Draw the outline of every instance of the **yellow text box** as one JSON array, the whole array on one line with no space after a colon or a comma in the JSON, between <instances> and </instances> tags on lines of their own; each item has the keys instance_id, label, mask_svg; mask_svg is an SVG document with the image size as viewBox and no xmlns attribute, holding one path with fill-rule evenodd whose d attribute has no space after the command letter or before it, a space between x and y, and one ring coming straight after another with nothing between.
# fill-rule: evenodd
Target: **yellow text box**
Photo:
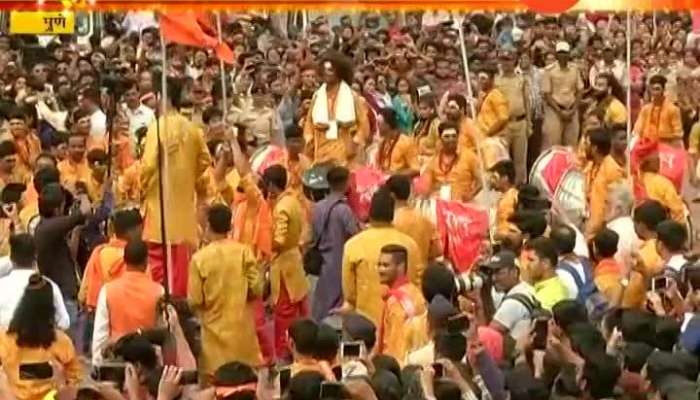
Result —
<instances>
[{"instance_id":1,"label":"yellow text box","mask_svg":"<svg viewBox=\"0 0 700 400\"><path fill-rule=\"evenodd\" d=\"M13 11L10 15L10 34L31 34L46 35L73 34L75 30L75 17L73 12L65 11L50 12L50 11L27 12L19 11Z\"/></svg>"}]
</instances>

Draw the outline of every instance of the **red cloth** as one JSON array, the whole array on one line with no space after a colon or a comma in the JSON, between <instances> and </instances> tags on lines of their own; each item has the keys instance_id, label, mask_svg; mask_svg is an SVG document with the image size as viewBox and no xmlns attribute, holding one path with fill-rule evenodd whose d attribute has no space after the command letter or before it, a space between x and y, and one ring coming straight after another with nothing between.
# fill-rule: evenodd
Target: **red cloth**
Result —
<instances>
[{"instance_id":1,"label":"red cloth","mask_svg":"<svg viewBox=\"0 0 700 400\"><path fill-rule=\"evenodd\" d=\"M641 161L652 154L657 154L659 158L659 174L669 179L674 185L678 193L682 193L682 188L685 172L687 165L687 154L684 148L649 140L642 139L634 145L630 154L630 160L634 184L634 192L635 198L639 201L647 198L646 191L643 186L641 180L641 173L639 169Z\"/></svg>"},{"instance_id":2,"label":"red cloth","mask_svg":"<svg viewBox=\"0 0 700 400\"><path fill-rule=\"evenodd\" d=\"M200 22L201 17L196 13L191 11L189 12L166 13L160 14L160 27L163 37L166 41L191 46L210 49L214 50L218 58L229 64L235 64L235 59L233 52L226 43L219 43L218 38L205 32L205 27L208 31L208 26L203 27Z\"/></svg>"},{"instance_id":3,"label":"red cloth","mask_svg":"<svg viewBox=\"0 0 700 400\"><path fill-rule=\"evenodd\" d=\"M297 302L292 303L283 280L280 281L280 292L277 303L274 308L274 331L275 353L277 360L282 360L290 354L288 335L288 329L296 319L308 317L309 311L306 297Z\"/></svg>"},{"instance_id":4,"label":"red cloth","mask_svg":"<svg viewBox=\"0 0 700 400\"><path fill-rule=\"evenodd\" d=\"M170 246L172 257L172 264L169 269L169 282L164 282L164 273L165 257L163 254L163 248L160 243L148 242L148 260L153 280L160 283L165 287L168 285L170 293L173 297L179 298L183 298L187 297L188 270L190 261L192 254L192 248L187 244L171 244Z\"/></svg>"},{"instance_id":5,"label":"red cloth","mask_svg":"<svg viewBox=\"0 0 700 400\"><path fill-rule=\"evenodd\" d=\"M452 262L456 270L461 273L469 270L480 255L484 240L487 234L489 226L488 212L472 205L455 201L449 201L437 200L436 206L437 220L437 227L444 246L444 253Z\"/></svg>"},{"instance_id":6,"label":"red cloth","mask_svg":"<svg viewBox=\"0 0 700 400\"><path fill-rule=\"evenodd\" d=\"M385 181L387 177L384 173L377 169L365 166L357 169L351 173L349 186L348 201L350 207L360 221L368 221L370 204L373 195Z\"/></svg>"},{"instance_id":7,"label":"red cloth","mask_svg":"<svg viewBox=\"0 0 700 400\"><path fill-rule=\"evenodd\" d=\"M555 193L558 186L562 178L565 174L574 164L574 155L570 152L555 152L550 160L541 172L551 196Z\"/></svg>"},{"instance_id":8,"label":"red cloth","mask_svg":"<svg viewBox=\"0 0 700 400\"><path fill-rule=\"evenodd\" d=\"M658 152L658 142L653 140L645 139L638 140L630 151L630 164L633 181L633 192L634 196L637 201L642 201L648 197L643 184L641 181L641 177L640 164L644 159L653 154Z\"/></svg>"}]
</instances>

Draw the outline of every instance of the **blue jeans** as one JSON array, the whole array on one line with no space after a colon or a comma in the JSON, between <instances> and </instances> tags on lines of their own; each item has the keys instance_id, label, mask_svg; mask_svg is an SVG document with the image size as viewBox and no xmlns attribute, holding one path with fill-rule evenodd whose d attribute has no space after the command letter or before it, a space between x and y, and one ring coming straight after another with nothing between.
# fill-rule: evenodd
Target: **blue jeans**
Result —
<instances>
[{"instance_id":1,"label":"blue jeans","mask_svg":"<svg viewBox=\"0 0 700 400\"><path fill-rule=\"evenodd\" d=\"M83 325L81 315L79 309L77 300L73 299L64 298L64 303L68 314L70 319L70 325L68 333L70 337L73 342L75 348L79 353L83 348L83 342L81 325Z\"/></svg>"}]
</instances>

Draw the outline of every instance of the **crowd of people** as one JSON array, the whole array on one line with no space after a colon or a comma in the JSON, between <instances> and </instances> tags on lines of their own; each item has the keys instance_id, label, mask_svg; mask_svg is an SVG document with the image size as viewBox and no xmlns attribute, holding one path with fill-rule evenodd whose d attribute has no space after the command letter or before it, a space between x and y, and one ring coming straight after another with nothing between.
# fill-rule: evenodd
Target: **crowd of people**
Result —
<instances>
[{"instance_id":1,"label":"crowd of people","mask_svg":"<svg viewBox=\"0 0 700 400\"><path fill-rule=\"evenodd\" d=\"M626 14L578 12L557 14L427 11L312 15L299 24L293 13L222 14L222 39L236 57L223 63L213 49L161 43L159 19L151 12L102 13L102 30L89 37L0 35L0 400L182 400L313 399L442 400L475 399L698 400L700 365L700 270L686 193L700 182L700 33L690 12L632 14L628 30ZM446 219L428 210L440 203L486 213L488 223L467 240L441 231ZM197 14L199 29L213 34L211 15ZM359 175L379 177L371 188L358 189ZM467 266L454 248L477 249ZM584 203L577 207L557 189L566 183L565 191ZM543 166L544 155L564 155ZM468 230L472 220L455 219Z\"/></svg>"}]
</instances>

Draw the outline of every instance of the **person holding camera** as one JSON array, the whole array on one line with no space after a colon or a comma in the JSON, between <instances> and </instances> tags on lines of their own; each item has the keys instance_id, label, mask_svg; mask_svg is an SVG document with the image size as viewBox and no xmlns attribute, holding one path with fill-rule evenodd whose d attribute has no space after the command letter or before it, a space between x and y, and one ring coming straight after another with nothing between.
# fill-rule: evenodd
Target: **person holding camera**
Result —
<instances>
[{"instance_id":1,"label":"person holding camera","mask_svg":"<svg viewBox=\"0 0 700 400\"><path fill-rule=\"evenodd\" d=\"M538 306L532 286L520 279L520 271L516 261L516 254L508 250L504 250L491 257L486 267L492 271L493 286L496 291L505 294L502 301L497 306L496 311L489 326L503 334L510 334L513 338L517 338L530 329L533 310Z\"/></svg>"}]
</instances>

